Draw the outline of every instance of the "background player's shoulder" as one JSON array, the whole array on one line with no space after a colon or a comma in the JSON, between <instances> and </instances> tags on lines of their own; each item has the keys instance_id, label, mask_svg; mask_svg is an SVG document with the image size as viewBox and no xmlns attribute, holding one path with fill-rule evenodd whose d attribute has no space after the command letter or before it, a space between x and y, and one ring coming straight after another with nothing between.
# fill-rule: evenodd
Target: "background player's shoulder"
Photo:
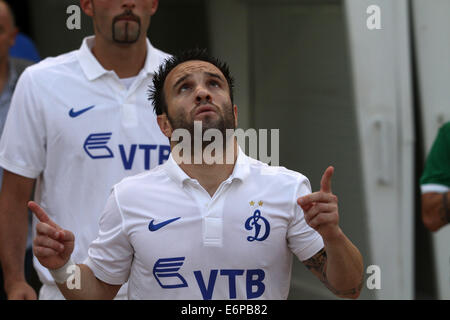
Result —
<instances>
[{"instance_id":1,"label":"background player's shoulder","mask_svg":"<svg viewBox=\"0 0 450 320\"><path fill-rule=\"evenodd\" d=\"M35 84L41 84L45 86L49 86L49 82L52 82L62 76L68 76L72 75L76 73L77 68L80 68L76 53L76 51L72 51L55 57L48 57L41 61L26 68L24 72L29 77L33 79Z\"/></svg>"},{"instance_id":2,"label":"background player's shoulder","mask_svg":"<svg viewBox=\"0 0 450 320\"><path fill-rule=\"evenodd\" d=\"M78 51L76 50L69 52L56 56L52 57L48 57L37 63L33 65L28 69L30 69L34 72L48 71L49 69L56 68L68 64L76 63L78 61L76 53Z\"/></svg>"}]
</instances>

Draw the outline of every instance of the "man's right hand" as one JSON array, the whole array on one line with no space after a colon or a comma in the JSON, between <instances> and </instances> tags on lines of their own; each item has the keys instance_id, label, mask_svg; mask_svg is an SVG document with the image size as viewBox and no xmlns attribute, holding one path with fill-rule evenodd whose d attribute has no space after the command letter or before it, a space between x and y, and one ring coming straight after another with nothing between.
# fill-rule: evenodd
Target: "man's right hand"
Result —
<instances>
[{"instance_id":1,"label":"man's right hand","mask_svg":"<svg viewBox=\"0 0 450 320\"><path fill-rule=\"evenodd\" d=\"M36 257L43 266L49 269L57 269L63 267L69 259L74 249L74 236L72 232L63 229L50 219L46 213L37 203L30 201L28 204L28 208L34 213L40 222L36 226L36 236L33 242L33 252Z\"/></svg>"},{"instance_id":2,"label":"man's right hand","mask_svg":"<svg viewBox=\"0 0 450 320\"><path fill-rule=\"evenodd\" d=\"M7 295L7 299L10 300L35 300L37 299L37 295L35 291L27 282L23 280L24 281L17 281L11 284L5 283L5 290Z\"/></svg>"}]
</instances>

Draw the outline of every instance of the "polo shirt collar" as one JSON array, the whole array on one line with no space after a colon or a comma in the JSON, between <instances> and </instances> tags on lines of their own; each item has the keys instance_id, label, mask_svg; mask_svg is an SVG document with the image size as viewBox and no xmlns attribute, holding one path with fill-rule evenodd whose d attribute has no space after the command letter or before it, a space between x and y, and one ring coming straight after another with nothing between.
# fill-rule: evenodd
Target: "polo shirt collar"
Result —
<instances>
[{"instance_id":1,"label":"polo shirt collar","mask_svg":"<svg viewBox=\"0 0 450 320\"><path fill-rule=\"evenodd\" d=\"M239 146L238 148L238 156L232 173L227 180L232 181L236 179L242 181L243 181L249 176L250 172L250 164L256 160L253 159L245 155L245 154ZM189 177L180 167L173 158L171 153L168 159L164 165L166 171L170 178L176 182L182 188L185 181L197 181Z\"/></svg>"},{"instance_id":2,"label":"polo shirt collar","mask_svg":"<svg viewBox=\"0 0 450 320\"><path fill-rule=\"evenodd\" d=\"M247 156L243 150L238 145L238 154L237 161L236 161L234 169L230 177L233 179L238 179L242 181L244 181L250 174L250 164L255 162L256 160Z\"/></svg>"},{"instance_id":3,"label":"polo shirt collar","mask_svg":"<svg viewBox=\"0 0 450 320\"><path fill-rule=\"evenodd\" d=\"M104 69L102 65L98 61L92 52L92 48L95 42L95 36L90 36L85 38L84 38L81 46L77 53L80 64L82 69L89 81L94 80L111 71ZM147 47L147 55L145 64L140 73L144 72L146 76L150 74L154 74L157 70L159 66L159 61L156 55L156 49L153 47L148 39L146 39Z\"/></svg>"}]
</instances>

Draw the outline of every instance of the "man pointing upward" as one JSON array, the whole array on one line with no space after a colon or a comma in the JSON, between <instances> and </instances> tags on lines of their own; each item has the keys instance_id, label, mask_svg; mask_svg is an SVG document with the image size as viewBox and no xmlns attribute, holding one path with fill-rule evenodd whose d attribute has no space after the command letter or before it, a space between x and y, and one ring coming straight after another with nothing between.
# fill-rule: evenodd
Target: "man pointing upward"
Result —
<instances>
[{"instance_id":1,"label":"man pointing upward","mask_svg":"<svg viewBox=\"0 0 450 320\"><path fill-rule=\"evenodd\" d=\"M339 226L338 201L337 197L331 192L331 179L334 172L334 167L328 167L322 176L320 191L299 198L297 202L302 208L304 212L306 222L321 235L324 240L326 250L322 250L312 258L304 263L332 292L339 296L355 296L362 288L362 282L356 287L346 290L341 289L346 281L345 274L345 270L352 269L355 263L359 263L363 260L345 259L345 257L350 256L356 257L360 254L357 249L344 234ZM337 268L327 270L327 264L335 265ZM362 281L362 274L359 279ZM324 259L328 263L323 263Z\"/></svg>"},{"instance_id":2,"label":"man pointing upward","mask_svg":"<svg viewBox=\"0 0 450 320\"><path fill-rule=\"evenodd\" d=\"M289 291L293 252L337 297L357 298L360 293L363 276L363 264L361 254L340 229L337 199L331 192L331 178L334 169L330 166L323 174L320 192L311 193L309 180L301 174L281 167L270 167L246 156L238 146L235 137L224 135L224 153L234 150L232 163L194 164L189 161L181 161L174 151L166 163L148 172L125 179L114 186L100 221L99 236L89 247L88 258L79 267L81 271L81 290L72 290L67 287L67 270L75 265L70 259L74 238L73 234L55 224L37 204L31 202L29 206L39 219L33 251L41 263L49 269L63 295L69 299L112 299L122 284L128 281L128 298L133 299L286 299ZM216 129L222 132L237 127L237 107L233 103L233 83L227 65L199 50L193 50L169 60L162 66L154 79L154 89L151 94L161 130L171 141L172 151L177 144L172 137L177 129L193 132L195 120L201 122L203 130Z\"/></svg>"}]
</instances>

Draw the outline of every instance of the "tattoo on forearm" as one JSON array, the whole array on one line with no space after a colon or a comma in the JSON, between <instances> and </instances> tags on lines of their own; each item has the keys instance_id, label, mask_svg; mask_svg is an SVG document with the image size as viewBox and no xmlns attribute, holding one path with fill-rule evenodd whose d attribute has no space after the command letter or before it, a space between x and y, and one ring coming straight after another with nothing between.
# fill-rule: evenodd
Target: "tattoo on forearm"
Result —
<instances>
[{"instance_id":1,"label":"tattoo on forearm","mask_svg":"<svg viewBox=\"0 0 450 320\"><path fill-rule=\"evenodd\" d=\"M322 249L312 257L309 259L303 262L308 269L316 273L323 274L325 273L325 269L327 258L326 250Z\"/></svg>"},{"instance_id":2,"label":"tattoo on forearm","mask_svg":"<svg viewBox=\"0 0 450 320\"><path fill-rule=\"evenodd\" d=\"M338 290L331 285L328 280L326 274L326 269L327 255L325 249L322 249L316 254L311 258L303 262L306 267L315 274L326 287L337 296L347 296L356 294L360 292L362 288L363 284L363 277L357 287L346 290Z\"/></svg>"}]
</instances>

